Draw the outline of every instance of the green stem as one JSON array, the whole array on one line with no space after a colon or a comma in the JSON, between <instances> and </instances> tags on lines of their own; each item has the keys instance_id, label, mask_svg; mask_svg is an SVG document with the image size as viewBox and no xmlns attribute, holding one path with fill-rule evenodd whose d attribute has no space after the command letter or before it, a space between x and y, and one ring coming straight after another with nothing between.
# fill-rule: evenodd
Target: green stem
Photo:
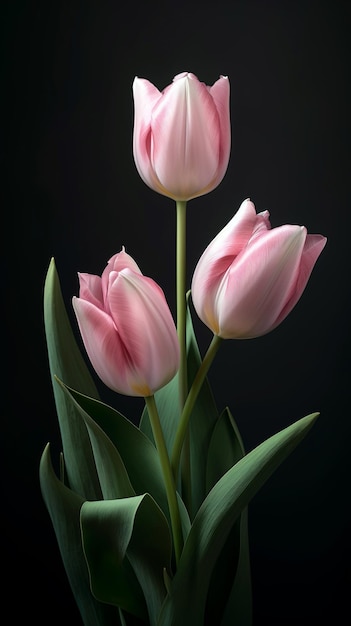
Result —
<instances>
[{"instance_id":1,"label":"green stem","mask_svg":"<svg viewBox=\"0 0 351 626\"><path fill-rule=\"evenodd\" d=\"M180 349L180 360L178 376L179 396L179 410L182 411L185 403L188 391L187 370L186 337L186 215L187 201L176 201L177 224L176 249L176 285L177 307L177 330ZM190 515L191 493L190 449L190 438L186 436L183 446L183 450L181 462L181 482L182 496Z\"/></svg>"},{"instance_id":2,"label":"green stem","mask_svg":"<svg viewBox=\"0 0 351 626\"><path fill-rule=\"evenodd\" d=\"M161 465L166 491L170 516L175 554L176 566L178 563L181 555L183 544L183 539L180 515L175 484L168 454L160 421L158 412L154 396L145 397L146 406L148 411L153 434Z\"/></svg>"},{"instance_id":3,"label":"green stem","mask_svg":"<svg viewBox=\"0 0 351 626\"><path fill-rule=\"evenodd\" d=\"M176 287L177 309L177 330L180 349L179 384L180 411L182 410L187 396L187 369L186 346L186 213L187 201L176 201L177 221L176 250Z\"/></svg>"},{"instance_id":4,"label":"green stem","mask_svg":"<svg viewBox=\"0 0 351 626\"><path fill-rule=\"evenodd\" d=\"M184 405L175 437L171 460L171 464L175 480L177 480L179 465L183 444L186 434L191 413L202 385L205 379L206 375L222 341L220 337L214 335L202 362L196 375Z\"/></svg>"}]
</instances>

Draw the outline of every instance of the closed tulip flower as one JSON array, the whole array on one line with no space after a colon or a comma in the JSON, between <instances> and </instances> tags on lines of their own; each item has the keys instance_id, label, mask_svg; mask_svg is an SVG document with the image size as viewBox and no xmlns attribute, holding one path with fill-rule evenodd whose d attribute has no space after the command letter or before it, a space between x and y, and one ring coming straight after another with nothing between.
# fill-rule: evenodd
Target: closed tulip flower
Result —
<instances>
[{"instance_id":1,"label":"closed tulip flower","mask_svg":"<svg viewBox=\"0 0 351 626\"><path fill-rule=\"evenodd\" d=\"M73 305L84 344L91 363L101 380L111 389L124 395L148 397L171 380L177 372L179 361L179 349L176 328L163 292L153 280L143 275L134 260L123 250L111 258L101 276L84 273L78 273L80 286L79 297L73 297Z\"/></svg>"},{"instance_id":2,"label":"closed tulip flower","mask_svg":"<svg viewBox=\"0 0 351 626\"><path fill-rule=\"evenodd\" d=\"M296 225L285 225L271 229L268 211L257 214L254 205L250 200L246 200L231 220L209 245L202 255L195 270L192 281L192 299L198 316L215 334L224 339L246 339L261 336L276 328L287 316L299 300L305 288L313 268L326 243L326 238L320 235L308 235L305 227Z\"/></svg>"},{"instance_id":3,"label":"closed tulip flower","mask_svg":"<svg viewBox=\"0 0 351 626\"><path fill-rule=\"evenodd\" d=\"M185 201L210 192L220 183L227 169L230 151L230 142L229 81L227 77L221 77L210 87L199 81L193 73L183 72L175 77L172 83L161 92L148 80L135 77L133 84L134 108L134 126L133 147L135 163L141 177L147 185L156 191L177 201Z\"/></svg>"}]
</instances>

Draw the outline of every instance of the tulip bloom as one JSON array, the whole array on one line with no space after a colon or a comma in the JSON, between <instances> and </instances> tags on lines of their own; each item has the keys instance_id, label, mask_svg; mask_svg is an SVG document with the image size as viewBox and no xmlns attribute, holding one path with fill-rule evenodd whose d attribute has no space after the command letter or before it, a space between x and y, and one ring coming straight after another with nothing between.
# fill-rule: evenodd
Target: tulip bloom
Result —
<instances>
[{"instance_id":1,"label":"tulip bloom","mask_svg":"<svg viewBox=\"0 0 351 626\"><path fill-rule=\"evenodd\" d=\"M86 350L92 364L99 377L111 389L125 395L148 397L171 380L177 372L179 361L179 348L176 328L163 292L159 286L150 278L143 276L135 261L123 250L111 258L101 276L84 273L78 273L80 286L79 297L73 297L73 306Z\"/></svg>"},{"instance_id":2,"label":"tulip bloom","mask_svg":"<svg viewBox=\"0 0 351 626\"><path fill-rule=\"evenodd\" d=\"M246 200L231 220L207 247L197 264L192 281L192 299L198 316L215 334L222 338L245 339L257 337L265 334L277 327L291 311L302 295L314 266L326 243L326 238L320 235L308 235L305 227L296 225L285 225L271 229L268 210L257 215L252 201Z\"/></svg>"},{"instance_id":3,"label":"tulip bloom","mask_svg":"<svg viewBox=\"0 0 351 626\"><path fill-rule=\"evenodd\" d=\"M225 174L229 159L231 138L230 134L229 81L227 77L221 77L210 87L199 81L193 73L182 72L175 77L172 83L161 92L148 80L136 77L133 82L134 114L133 150L136 167L143 181L154 190L177 201L186 201L192 198L206 194L218 186Z\"/></svg>"}]
</instances>

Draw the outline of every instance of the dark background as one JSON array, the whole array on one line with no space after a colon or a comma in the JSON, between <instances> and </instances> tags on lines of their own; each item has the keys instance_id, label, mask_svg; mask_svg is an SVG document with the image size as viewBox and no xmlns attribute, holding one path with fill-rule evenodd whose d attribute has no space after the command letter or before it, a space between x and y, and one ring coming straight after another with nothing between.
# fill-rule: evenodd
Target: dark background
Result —
<instances>
[{"instance_id":1,"label":"dark background","mask_svg":"<svg viewBox=\"0 0 351 626\"><path fill-rule=\"evenodd\" d=\"M249 508L255 626L306 626L344 623L343 610L349 616L350 552L350 426L348 357L350 345L349 265L350 197L349 2L183 2L165 0L139 3L108 2L4 2L1 11L2 74L3 274L5 285L3 343L5 347L3 384L6 398L2 440L3 568L7 582L3 602L18 623L48 624L68 620L70 624L81 624L63 569L51 524L39 491L38 464L47 440L58 453L60 444L47 362L42 309L43 282L51 256L55 258L69 313L71 296L77 293L77 271L100 273L109 257L124 245L144 271L162 286L174 312L174 263L175 213L172 201L148 189L137 175L132 156L133 102L131 88L134 76L146 77L162 90L179 71L191 71L209 85L222 74L229 76L231 85L232 150L227 174L218 189L188 204L188 282L200 253L248 196L259 211L269 208L273 227L287 222L307 225L308 231L329 237L301 301L278 329L260 340L224 343L209 376L219 406L229 405L237 420L247 449L311 411L322 412L311 432L255 497ZM101 396L136 421L143 406L141 400L109 395L101 385ZM202 351L211 339L206 328L196 325Z\"/></svg>"}]
</instances>

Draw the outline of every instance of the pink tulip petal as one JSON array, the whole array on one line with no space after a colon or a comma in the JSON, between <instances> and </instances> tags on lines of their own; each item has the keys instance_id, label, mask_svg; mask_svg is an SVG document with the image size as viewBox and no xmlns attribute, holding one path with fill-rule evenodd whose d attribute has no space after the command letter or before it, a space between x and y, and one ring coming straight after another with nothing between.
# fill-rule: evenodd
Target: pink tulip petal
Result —
<instances>
[{"instance_id":1,"label":"pink tulip petal","mask_svg":"<svg viewBox=\"0 0 351 626\"><path fill-rule=\"evenodd\" d=\"M73 297L72 302L84 344L89 358L96 372L103 382L110 388L115 391L123 394L132 395L129 387L127 378L128 372L128 362L123 344L119 338L114 324L112 319L109 315L92 304L79 298Z\"/></svg>"},{"instance_id":2,"label":"pink tulip petal","mask_svg":"<svg viewBox=\"0 0 351 626\"><path fill-rule=\"evenodd\" d=\"M124 269L115 276L112 272L108 293L108 297L111 314L114 320L123 344L128 346L128 357L134 371L138 376L138 386L146 385L153 391L162 386L174 376L178 368L179 356L179 348L175 326L162 290L155 282L148 278L134 272L129 269Z\"/></svg>"},{"instance_id":3,"label":"pink tulip petal","mask_svg":"<svg viewBox=\"0 0 351 626\"><path fill-rule=\"evenodd\" d=\"M128 267L134 271L142 273L137 264L131 256L125 252L125 249L123 245L121 252L114 255L109 259L108 263L103 272L101 277L102 289L103 300L105 304L107 311L108 309L108 305L106 302L106 297L109 281L109 276L112 270L117 272Z\"/></svg>"},{"instance_id":4,"label":"pink tulip petal","mask_svg":"<svg viewBox=\"0 0 351 626\"><path fill-rule=\"evenodd\" d=\"M230 90L228 78L222 76L212 87L208 87L190 72L182 72L160 93L148 80L135 78L133 84L134 108L133 154L137 169L144 182L157 192L177 200L187 200L209 192L221 182L228 165L231 141L229 99Z\"/></svg>"},{"instance_id":5,"label":"pink tulip petal","mask_svg":"<svg viewBox=\"0 0 351 626\"><path fill-rule=\"evenodd\" d=\"M226 171L230 154L231 144L230 110L229 104L230 94L230 84L227 77L221 76L213 85L209 90L210 94L214 101L218 114L220 125L220 143L219 162L217 172L217 176L218 184L222 179Z\"/></svg>"},{"instance_id":6,"label":"pink tulip petal","mask_svg":"<svg viewBox=\"0 0 351 626\"><path fill-rule=\"evenodd\" d=\"M121 251L113 256L109 259L108 264L106 270L110 271L113 270L118 272L126 268L132 269L134 271L141 274L142 273L139 267L133 258L129 254L125 252L124 245Z\"/></svg>"},{"instance_id":7,"label":"pink tulip petal","mask_svg":"<svg viewBox=\"0 0 351 626\"><path fill-rule=\"evenodd\" d=\"M255 239L271 228L269 217L270 216L268 211L260 212L256 217L256 223L250 238L250 246Z\"/></svg>"},{"instance_id":8,"label":"pink tulip petal","mask_svg":"<svg viewBox=\"0 0 351 626\"><path fill-rule=\"evenodd\" d=\"M134 112L133 149L133 153L136 166L141 177L147 185L152 186L158 182L151 166L151 157L150 153L151 147L151 114L154 106L161 96L160 91L148 80L135 77L133 84Z\"/></svg>"},{"instance_id":9,"label":"pink tulip petal","mask_svg":"<svg viewBox=\"0 0 351 626\"><path fill-rule=\"evenodd\" d=\"M99 276L94 275L86 273L78 273L79 283L79 297L90 302L99 308L103 308L103 299L101 279Z\"/></svg>"},{"instance_id":10,"label":"pink tulip petal","mask_svg":"<svg viewBox=\"0 0 351 626\"><path fill-rule=\"evenodd\" d=\"M299 271L294 289L289 300L287 302L277 318L274 327L278 326L293 309L303 293L316 262L327 242L327 238L320 235L307 235L301 259Z\"/></svg>"},{"instance_id":11,"label":"pink tulip petal","mask_svg":"<svg viewBox=\"0 0 351 626\"><path fill-rule=\"evenodd\" d=\"M268 231L251 244L237 257L235 262L226 275L218 291L216 304L218 312L220 334L223 338L232 336L249 338L258 336L267 332L273 327L280 312L290 296L296 282L299 271L300 261L306 237L306 229L298 226L285 225Z\"/></svg>"},{"instance_id":12,"label":"pink tulip petal","mask_svg":"<svg viewBox=\"0 0 351 626\"><path fill-rule=\"evenodd\" d=\"M253 338L267 333L280 324L296 304L305 288L313 268L326 243L326 238L320 235L308 235L305 227L294 225L286 225L271 229L268 210L256 215L255 206L247 199L232 219L209 245L200 259L194 273L191 289L194 306L201 320L216 334L223 338Z\"/></svg>"},{"instance_id":13,"label":"pink tulip petal","mask_svg":"<svg viewBox=\"0 0 351 626\"><path fill-rule=\"evenodd\" d=\"M218 234L207 247L201 257L195 269L191 287L192 299L199 316L216 332L213 327L214 321L217 317L215 310L215 295L224 274L233 263L238 255L246 246L255 228L258 217L253 203L249 200L245 200L241 205L238 211L228 223ZM260 217L259 221L260 225L263 221ZM217 324L214 325L218 331Z\"/></svg>"},{"instance_id":14,"label":"pink tulip petal","mask_svg":"<svg viewBox=\"0 0 351 626\"><path fill-rule=\"evenodd\" d=\"M204 84L190 74L186 74L174 81L157 102L152 111L152 132L151 161L156 175L162 186L178 199L189 199L208 186L209 182L213 180L217 172L220 149L220 126L218 113L212 97Z\"/></svg>"}]
</instances>

